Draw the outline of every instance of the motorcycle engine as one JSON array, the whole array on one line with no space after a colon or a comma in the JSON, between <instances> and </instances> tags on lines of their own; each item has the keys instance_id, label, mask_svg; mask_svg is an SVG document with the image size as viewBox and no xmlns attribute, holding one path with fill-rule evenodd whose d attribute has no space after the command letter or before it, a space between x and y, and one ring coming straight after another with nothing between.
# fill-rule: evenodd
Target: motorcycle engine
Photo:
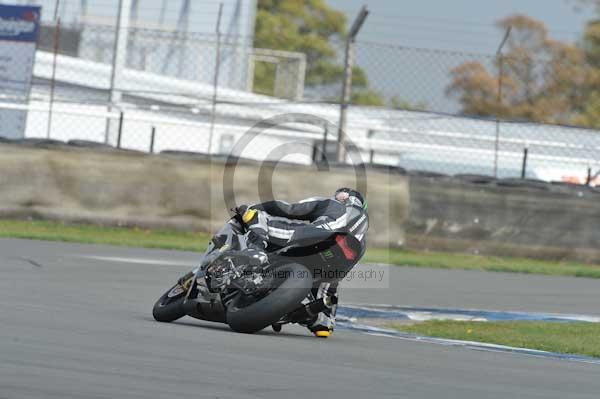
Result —
<instances>
[{"instance_id":1,"label":"motorcycle engine","mask_svg":"<svg viewBox=\"0 0 600 399\"><path fill-rule=\"evenodd\" d=\"M265 288L269 286L271 278L261 273L261 268L249 265L236 265L234 261L231 257L226 257L217 260L207 268L207 274L211 277L208 279L209 285L209 289L214 292L224 292L232 288L243 291L246 295L256 294L260 294Z\"/></svg>"},{"instance_id":2,"label":"motorcycle engine","mask_svg":"<svg viewBox=\"0 0 600 399\"><path fill-rule=\"evenodd\" d=\"M222 291L228 287L231 283L231 281L241 276L241 271L238 271L232 259L228 257L219 259L211 264L207 269L207 273L210 277L209 284L210 291Z\"/></svg>"}]
</instances>

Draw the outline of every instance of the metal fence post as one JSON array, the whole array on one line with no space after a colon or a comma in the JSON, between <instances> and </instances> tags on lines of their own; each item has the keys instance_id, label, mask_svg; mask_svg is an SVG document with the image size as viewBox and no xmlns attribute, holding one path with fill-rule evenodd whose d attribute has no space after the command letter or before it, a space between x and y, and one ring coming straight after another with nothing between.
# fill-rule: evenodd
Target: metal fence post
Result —
<instances>
[{"instance_id":1,"label":"metal fence post","mask_svg":"<svg viewBox=\"0 0 600 399\"><path fill-rule=\"evenodd\" d=\"M110 81L110 102L113 104L121 100L121 92L116 89L120 81L121 76L126 64L127 47L128 43L129 27L131 7L131 0L119 0L119 8L115 36L111 74Z\"/></svg>"},{"instance_id":2,"label":"metal fence post","mask_svg":"<svg viewBox=\"0 0 600 399\"><path fill-rule=\"evenodd\" d=\"M49 105L49 109L47 125L47 138L50 139L51 137L53 110L55 91L56 74L57 64L57 57L59 49L60 35L61 20L58 15L60 3L60 0L56 0L54 12L54 19L56 23L54 35L53 61L52 72L52 76L50 84Z\"/></svg>"},{"instance_id":3,"label":"metal fence post","mask_svg":"<svg viewBox=\"0 0 600 399\"><path fill-rule=\"evenodd\" d=\"M118 130L117 143L117 148L121 149L121 143L123 126L124 116L124 112L122 111L120 111L119 122Z\"/></svg>"},{"instance_id":4,"label":"metal fence post","mask_svg":"<svg viewBox=\"0 0 600 399\"><path fill-rule=\"evenodd\" d=\"M329 124L326 122L324 125L324 130L323 137L322 148L321 161L325 162L326 160L327 162L327 157L326 153L327 149L327 144L328 128Z\"/></svg>"},{"instance_id":5,"label":"metal fence post","mask_svg":"<svg viewBox=\"0 0 600 399\"><path fill-rule=\"evenodd\" d=\"M112 111L112 107L115 103L120 102L122 93L116 88L120 83L122 72L126 65L127 47L128 43L129 25L131 6L131 0L119 0L119 6L113 51L113 56L109 92L109 103L108 112ZM110 117L106 119L105 136L105 143L108 143L110 130Z\"/></svg>"},{"instance_id":6,"label":"metal fence post","mask_svg":"<svg viewBox=\"0 0 600 399\"><path fill-rule=\"evenodd\" d=\"M340 117L338 129L338 162L344 163L346 155L344 145L345 138L346 118L347 108L351 98L352 74L352 70L354 51L354 44L355 38L369 13L365 4L355 19L346 39L344 61L344 69L342 85L342 90L340 102Z\"/></svg>"},{"instance_id":7,"label":"metal fence post","mask_svg":"<svg viewBox=\"0 0 600 399\"><path fill-rule=\"evenodd\" d=\"M370 129L367 133L367 137L369 140L369 145L370 149L369 154L369 163L372 165L374 161L375 151L372 147L371 140L372 139L375 132L374 130Z\"/></svg>"},{"instance_id":8,"label":"metal fence post","mask_svg":"<svg viewBox=\"0 0 600 399\"><path fill-rule=\"evenodd\" d=\"M523 151L522 167L521 174L521 179L525 179L526 175L527 164L528 156L528 147L526 146Z\"/></svg>"},{"instance_id":9,"label":"metal fence post","mask_svg":"<svg viewBox=\"0 0 600 399\"><path fill-rule=\"evenodd\" d=\"M216 115L217 96L218 92L218 87L220 64L220 42L221 36L220 27L223 5L223 3L219 3L219 8L216 27L216 44L215 67L213 85L213 89L212 104L210 126L208 149L207 152L209 156L212 154L212 144L214 131L214 127Z\"/></svg>"},{"instance_id":10,"label":"metal fence post","mask_svg":"<svg viewBox=\"0 0 600 399\"><path fill-rule=\"evenodd\" d=\"M151 154L154 153L155 136L156 132L156 127L154 126L152 126L150 142L150 147L149 151Z\"/></svg>"},{"instance_id":11,"label":"metal fence post","mask_svg":"<svg viewBox=\"0 0 600 399\"><path fill-rule=\"evenodd\" d=\"M592 170L591 166L588 166L587 170L586 185L589 186L590 186L592 179Z\"/></svg>"}]
</instances>

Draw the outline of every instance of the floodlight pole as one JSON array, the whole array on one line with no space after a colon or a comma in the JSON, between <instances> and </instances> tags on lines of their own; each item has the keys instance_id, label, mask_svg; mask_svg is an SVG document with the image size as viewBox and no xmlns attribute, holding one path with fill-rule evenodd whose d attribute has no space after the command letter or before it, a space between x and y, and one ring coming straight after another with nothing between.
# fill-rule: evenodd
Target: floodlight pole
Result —
<instances>
[{"instance_id":1,"label":"floodlight pole","mask_svg":"<svg viewBox=\"0 0 600 399\"><path fill-rule=\"evenodd\" d=\"M132 0L119 0L119 6L113 51L113 56L109 92L109 106L108 112L112 111L112 107L117 103L121 101L122 95L121 91L116 89L121 81L121 77L126 64L127 49L131 8L131 4ZM110 116L107 117L105 136L105 143L108 143L110 128Z\"/></svg>"},{"instance_id":2,"label":"floodlight pole","mask_svg":"<svg viewBox=\"0 0 600 399\"><path fill-rule=\"evenodd\" d=\"M504 59L502 51L510 35L512 27L509 26L506 31L502 41L497 49L496 56L498 59L499 64L498 85L497 102L498 108L497 112L499 112L502 104L502 89L504 74ZM500 129L500 119L498 114L496 114L496 129L494 159L494 177L497 178L498 176L498 155L499 151Z\"/></svg>"},{"instance_id":3,"label":"floodlight pole","mask_svg":"<svg viewBox=\"0 0 600 399\"><path fill-rule=\"evenodd\" d=\"M49 107L46 139L50 139L51 137L53 118L53 112L55 96L56 81L57 61L57 57L59 50L60 33L61 25L61 18L57 16L56 20L54 36L53 52L52 75L50 84L49 103Z\"/></svg>"},{"instance_id":4,"label":"floodlight pole","mask_svg":"<svg viewBox=\"0 0 600 399\"><path fill-rule=\"evenodd\" d=\"M357 35L369 13L365 4L355 19L346 39L344 61L344 67L340 108L340 116L338 130L338 163L344 163L346 154L344 142L345 142L346 116L347 110L351 97L352 75L352 66L354 62L354 43Z\"/></svg>"},{"instance_id":5,"label":"floodlight pole","mask_svg":"<svg viewBox=\"0 0 600 399\"><path fill-rule=\"evenodd\" d=\"M81 23L85 23L88 15L88 0L80 0L80 21Z\"/></svg>"},{"instance_id":6,"label":"floodlight pole","mask_svg":"<svg viewBox=\"0 0 600 399\"><path fill-rule=\"evenodd\" d=\"M165 19L167 8L167 0L162 0L162 4L160 10L159 24L161 29L165 28L164 27Z\"/></svg>"},{"instance_id":7,"label":"floodlight pole","mask_svg":"<svg viewBox=\"0 0 600 399\"><path fill-rule=\"evenodd\" d=\"M216 116L216 112L218 89L219 76L221 57L220 53L221 39L221 32L220 27L223 7L223 3L220 3L219 6L218 14L215 32L216 36L215 68L213 78L213 90L211 114L207 153L210 157L212 153L212 144L214 132L214 128Z\"/></svg>"},{"instance_id":8,"label":"floodlight pole","mask_svg":"<svg viewBox=\"0 0 600 399\"><path fill-rule=\"evenodd\" d=\"M110 102L113 104L121 100L121 92L115 88L120 82L121 75L125 66L128 40L131 5L132 0L119 0L119 8L118 17L115 35L114 47L110 85Z\"/></svg>"},{"instance_id":9,"label":"floodlight pole","mask_svg":"<svg viewBox=\"0 0 600 399\"><path fill-rule=\"evenodd\" d=\"M53 111L54 102L55 94L56 78L57 60L57 56L59 48L60 32L60 23L61 23L59 15L60 0L56 0L54 11L55 30L54 33L53 54L52 75L50 86L49 103L49 107L47 127L47 139L51 138Z\"/></svg>"}]
</instances>

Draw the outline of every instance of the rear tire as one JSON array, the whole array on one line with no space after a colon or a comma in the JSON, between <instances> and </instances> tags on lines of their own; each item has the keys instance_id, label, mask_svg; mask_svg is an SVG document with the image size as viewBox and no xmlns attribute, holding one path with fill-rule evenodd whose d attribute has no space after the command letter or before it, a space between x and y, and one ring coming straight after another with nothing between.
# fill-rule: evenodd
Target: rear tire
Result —
<instances>
[{"instance_id":1,"label":"rear tire","mask_svg":"<svg viewBox=\"0 0 600 399\"><path fill-rule=\"evenodd\" d=\"M312 276L307 268L302 265L295 263L291 263L277 268L277 273L285 273L286 279L266 297L245 307L237 307L237 298L228 306L227 313L227 322L232 330L243 333L254 333L261 330L278 321L285 315L298 308L302 300L307 297L312 287Z\"/></svg>"},{"instance_id":2,"label":"rear tire","mask_svg":"<svg viewBox=\"0 0 600 399\"><path fill-rule=\"evenodd\" d=\"M183 304L185 297L185 291L176 296L169 298L168 295L177 285L176 285L163 294L155 304L153 308L153 316L156 321L163 322L172 322L186 315Z\"/></svg>"}]
</instances>

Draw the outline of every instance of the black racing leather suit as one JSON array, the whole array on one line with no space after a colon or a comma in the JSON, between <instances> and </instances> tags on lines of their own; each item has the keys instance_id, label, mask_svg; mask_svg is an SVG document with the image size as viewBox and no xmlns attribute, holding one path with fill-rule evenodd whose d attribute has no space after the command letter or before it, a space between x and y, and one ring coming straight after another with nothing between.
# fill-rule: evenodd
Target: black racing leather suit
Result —
<instances>
[{"instance_id":1,"label":"black racing leather suit","mask_svg":"<svg viewBox=\"0 0 600 399\"><path fill-rule=\"evenodd\" d=\"M322 229L347 231L360 241L362 249L361 256L365 253L366 241L366 233L368 229L369 221L366 206L349 205L331 198L311 198L292 204L282 201L270 201L249 206L245 211L245 223L248 228L247 239L250 246L256 249L266 249L271 246L282 247L290 244L297 237L303 236L307 229ZM312 330L323 328L333 330L335 323L335 305L332 308L316 316L308 326ZM335 298L337 303L337 282L324 284L311 292L313 297L306 300L319 299L325 295Z\"/></svg>"}]
</instances>

